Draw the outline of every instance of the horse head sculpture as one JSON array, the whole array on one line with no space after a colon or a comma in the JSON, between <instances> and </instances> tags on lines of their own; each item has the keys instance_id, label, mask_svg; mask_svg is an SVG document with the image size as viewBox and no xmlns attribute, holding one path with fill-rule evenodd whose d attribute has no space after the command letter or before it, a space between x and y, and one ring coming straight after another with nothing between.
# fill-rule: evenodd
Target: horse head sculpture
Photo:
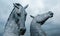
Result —
<instances>
[{"instance_id":1,"label":"horse head sculpture","mask_svg":"<svg viewBox=\"0 0 60 36\"><path fill-rule=\"evenodd\" d=\"M9 17L5 26L4 35L5 36L17 36L24 35L24 34L26 31L25 23L27 14L25 10L28 6L27 4L24 8L21 4L17 3L13 3L14 7Z\"/></svg>"},{"instance_id":2,"label":"horse head sculpture","mask_svg":"<svg viewBox=\"0 0 60 36\"><path fill-rule=\"evenodd\" d=\"M30 35L33 36L46 36L46 33L41 29L41 25L43 25L48 19L53 17L53 12L49 11L49 12L39 15L38 15L35 17L31 15L31 16L33 19L30 26Z\"/></svg>"},{"instance_id":3,"label":"horse head sculpture","mask_svg":"<svg viewBox=\"0 0 60 36\"><path fill-rule=\"evenodd\" d=\"M48 12L40 15L39 14L35 17L31 15L30 15L35 21L36 19L36 22L41 24L41 25L47 20L52 17L53 17L53 12L51 11Z\"/></svg>"}]
</instances>

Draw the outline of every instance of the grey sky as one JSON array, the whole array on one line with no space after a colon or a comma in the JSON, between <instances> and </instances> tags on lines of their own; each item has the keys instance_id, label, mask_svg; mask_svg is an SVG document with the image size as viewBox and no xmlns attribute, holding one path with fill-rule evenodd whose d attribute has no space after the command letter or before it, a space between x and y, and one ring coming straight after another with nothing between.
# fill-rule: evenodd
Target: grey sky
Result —
<instances>
[{"instance_id":1,"label":"grey sky","mask_svg":"<svg viewBox=\"0 0 60 36\"><path fill-rule=\"evenodd\" d=\"M55 36L59 36L60 32L59 34L60 30L59 32L60 28L60 15L59 17L60 13L60 0L7 0L3 1L5 0L0 0L0 33L4 32L3 31L4 26L9 16L9 15L11 12L13 8L13 3L17 2L18 3L22 4L24 6L28 4L29 4L29 6L26 10L28 14L26 22L26 26L27 28L28 26L27 31L25 35L26 36L27 35L28 36L29 35L29 31L30 23L32 19L29 15L37 16L35 15L39 14L46 13L46 12L51 11L54 13L54 17L50 19L47 21L46 22L42 27L44 29L48 36ZM55 35L55 34L56 34L57 35Z\"/></svg>"}]
</instances>

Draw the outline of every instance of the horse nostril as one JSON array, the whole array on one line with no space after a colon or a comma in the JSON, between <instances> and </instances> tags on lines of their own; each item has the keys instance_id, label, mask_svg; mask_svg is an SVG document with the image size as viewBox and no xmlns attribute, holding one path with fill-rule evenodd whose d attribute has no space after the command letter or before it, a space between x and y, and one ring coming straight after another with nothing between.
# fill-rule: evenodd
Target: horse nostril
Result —
<instances>
[{"instance_id":1,"label":"horse nostril","mask_svg":"<svg viewBox=\"0 0 60 36\"><path fill-rule=\"evenodd\" d=\"M23 29L20 29L20 31L23 31Z\"/></svg>"},{"instance_id":2,"label":"horse nostril","mask_svg":"<svg viewBox=\"0 0 60 36\"><path fill-rule=\"evenodd\" d=\"M53 17L53 13L51 13L50 16Z\"/></svg>"},{"instance_id":3,"label":"horse nostril","mask_svg":"<svg viewBox=\"0 0 60 36\"><path fill-rule=\"evenodd\" d=\"M20 29L21 32L25 32L27 30L25 29Z\"/></svg>"},{"instance_id":4,"label":"horse nostril","mask_svg":"<svg viewBox=\"0 0 60 36\"><path fill-rule=\"evenodd\" d=\"M53 13L49 14L52 15L53 15Z\"/></svg>"},{"instance_id":5,"label":"horse nostril","mask_svg":"<svg viewBox=\"0 0 60 36\"><path fill-rule=\"evenodd\" d=\"M20 34L23 35L24 35L24 34L26 31L26 29L22 28L20 30Z\"/></svg>"}]
</instances>

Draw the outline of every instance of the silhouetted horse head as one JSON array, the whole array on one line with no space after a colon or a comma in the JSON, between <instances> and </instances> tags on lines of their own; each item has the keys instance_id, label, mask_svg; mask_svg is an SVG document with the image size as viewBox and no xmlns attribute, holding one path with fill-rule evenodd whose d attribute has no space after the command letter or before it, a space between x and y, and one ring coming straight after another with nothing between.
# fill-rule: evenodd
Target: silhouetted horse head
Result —
<instances>
[{"instance_id":1,"label":"silhouetted horse head","mask_svg":"<svg viewBox=\"0 0 60 36\"><path fill-rule=\"evenodd\" d=\"M39 15L39 14L35 17L31 15L31 16L36 23L40 23L41 25L44 24L45 21L50 18L53 17L53 12L49 11L49 12Z\"/></svg>"},{"instance_id":2,"label":"silhouetted horse head","mask_svg":"<svg viewBox=\"0 0 60 36\"><path fill-rule=\"evenodd\" d=\"M46 36L46 33L41 29L41 25L43 25L49 18L53 17L53 13L50 11L48 12L40 15L39 13L36 17L32 16L31 16L33 19L30 26L30 35L33 36Z\"/></svg>"},{"instance_id":3,"label":"silhouetted horse head","mask_svg":"<svg viewBox=\"0 0 60 36\"><path fill-rule=\"evenodd\" d=\"M24 8L21 4L18 3L13 3L14 7L8 19L6 25L5 25L5 32L6 32L6 30L8 30L7 32L10 30L11 30L12 33L15 33L15 32L13 32L13 30L15 30L17 34L18 33L17 31L19 30L19 35L24 35L24 33L26 32L25 21L26 21L26 16L27 16L27 14L25 10L28 6L27 4ZM13 30L12 31L10 27L13 27ZM15 30L15 27L17 30ZM17 27L19 28L17 29ZM16 24L18 24L16 25ZM9 27L8 27L9 26ZM10 29L9 29L10 28Z\"/></svg>"},{"instance_id":4,"label":"silhouetted horse head","mask_svg":"<svg viewBox=\"0 0 60 36\"><path fill-rule=\"evenodd\" d=\"M24 34L26 31L25 23L27 14L25 10L28 6L27 4L24 8L21 4L17 3L15 3L14 6L16 10L15 13L16 13L15 16L16 20L15 20L19 27L20 31L20 35L24 35Z\"/></svg>"}]
</instances>

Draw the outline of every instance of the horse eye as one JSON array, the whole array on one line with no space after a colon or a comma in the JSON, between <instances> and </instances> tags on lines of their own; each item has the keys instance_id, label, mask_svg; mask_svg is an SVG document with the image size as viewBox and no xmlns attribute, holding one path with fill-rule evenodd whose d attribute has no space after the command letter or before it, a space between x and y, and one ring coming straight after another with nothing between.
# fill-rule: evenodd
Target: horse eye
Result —
<instances>
[{"instance_id":1,"label":"horse eye","mask_svg":"<svg viewBox=\"0 0 60 36\"><path fill-rule=\"evenodd\" d=\"M36 23L40 23L42 22L38 22Z\"/></svg>"},{"instance_id":2,"label":"horse eye","mask_svg":"<svg viewBox=\"0 0 60 36\"><path fill-rule=\"evenodd\" d=\"M44 22L36 22L39 23L41 25L43 25Z\"/></svg>"},{"instance_id":3,"label":"horse eye","mask_svg":"<svg viewBox=\"0 0 60 36\"><path fill-rule=\"evenodd\" d=\"M25 16L27 15L26 13Z\"/></svg>"},{"instance_id":4,"label":"horse eye","mask_svg":"<svg viewBox=\"0 0 60 36\"><path fill-rule=\"evenodd\" d=\"M21 14L19 13L16 14L19 16L21 16Z\"/></svg>"}]
</instances>

